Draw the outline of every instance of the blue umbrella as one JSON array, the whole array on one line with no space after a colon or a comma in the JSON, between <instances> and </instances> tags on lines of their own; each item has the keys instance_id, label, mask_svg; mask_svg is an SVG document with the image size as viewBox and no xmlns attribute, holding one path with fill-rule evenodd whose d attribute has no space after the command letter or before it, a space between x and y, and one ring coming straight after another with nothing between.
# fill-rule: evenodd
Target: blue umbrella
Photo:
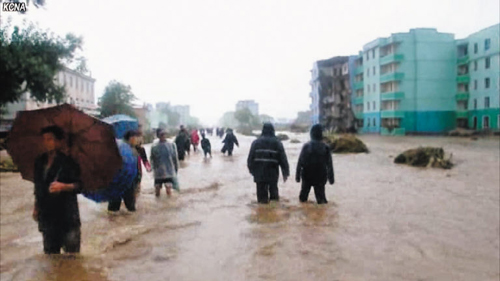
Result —
<instances>
[{"instance_id":1,"label":"blue umbrella","mask_svg":"<svg viewBox=\"0 0 500 281\"><path fill-rule=\"evenodd\" d=\"M120 153L122 157L123 164L121 169L116 173L111 183L107 188L91 192L89 191L84 191L82 192L84 196L94 201L99 202L103 202L112 200L120 198L123 193L133 187L133 182L137 175L138 171L138 161L137 157L133 154L132 150L129 144L121 140L117 140L117 145Z\"/></svg>"},{"instance_id":2,"label":"blue umbrella","mask_svg":"<svg viewBox=\"0 0 500 281\"><path fill-rule=\"evenodd\" d=\"M109 124L113 125L116 137L120 139L124 137L125 133L130 130L138 130L138 120L129 116L121 114L117 114L119 115L115 115L107 117L101 120Z\"/></svg>"}]
</instances>

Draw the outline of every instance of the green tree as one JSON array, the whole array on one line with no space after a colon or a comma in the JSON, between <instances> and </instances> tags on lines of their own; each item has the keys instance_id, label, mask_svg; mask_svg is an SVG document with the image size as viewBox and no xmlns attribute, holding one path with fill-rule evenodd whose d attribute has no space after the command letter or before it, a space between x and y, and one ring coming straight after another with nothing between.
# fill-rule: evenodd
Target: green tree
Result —
<instances>
[{"instance_id":1,"label":"green tree","mask_svg":"<svg viewBox=\"0 0 500 281\"><path fill-rule=\"evenodd\" d=\"M101 111L101 117L106 117L117 114L123 114L135 117L135 114L133 110L132 103L136 98L131 91L131 87L122 83L112 80L106 87L103 96L99 100L99 104Z\"/></svg>"},{"instance_id":2,"label":"green tree","mask_svg":"<svg viewBox=\"0 0 500 281\"><path fill-rule=\"evenodd\" d=\"M254 116L248 108L243 108L243 109L236 111L234 114L235 119L239 122L238 127L251 128L257 128L259 127L261 122L258 116Z\"/></svg>"},{"instance_id":3,"label":"green tree","mask_svg":"<svg viewBox=\"0 0 500 281\"><path fill-rule=\"evenodd\" d=\"M22 29L15 25L12 29L9 22L4 26L0 27L0 85L2 94L0 96L0 107L4 106L6 103L19 101L23 94L29 92L31 98L38 102L55 101L59 103L63 101L65 96L65 91L63 86L57 84L54 78L59 71L63 69L65 62L71 62L74 58L74 54L77 49L81 49L83 43L83 39L72 34L68 34L63 38L57 37L47 31L40 30L37 26L30 24ZM13 30L11 35L8 34L11 29Z\"/></svg>"},{"instance_id":4,"label":"green tree","mask_svg":"<svg viewBox=\"0 0 500 281\"><path fill-rule=\"evenodd\" d=\"M265 114L261 114L259 117L260 121L264 123L265 122L274 122L274 118L270 116Z\"/></svg>"}]
</instances>

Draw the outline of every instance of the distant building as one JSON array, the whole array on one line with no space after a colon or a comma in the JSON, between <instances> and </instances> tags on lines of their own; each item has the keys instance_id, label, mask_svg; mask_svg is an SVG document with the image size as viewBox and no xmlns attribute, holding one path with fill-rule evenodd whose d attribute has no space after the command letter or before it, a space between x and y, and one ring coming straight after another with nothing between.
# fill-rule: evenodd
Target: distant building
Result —
<instances>
[{"instance_id":1,"label":"distant building","mask_svg":"<svg viewBox=\"0 0 500 281\"><path fill-rule=\"evenodd\" d=\"M66 96L62 103L68 103L73 105L77 108L90 115L96 116L99 115L96 104L95 98L94 87L95 79L91 77L65 67L55 76L56 83L65 87L66 92ZM10 127L18 111L33 110L51 107L57 105L55 101L51 102L36 102L34 99L30 98L30 93L24 93L19 102L13 103L8 103L6 106L6 113L1 117L0 131Z\"/></svg>"},{"instance_id":2,"label":"distant building","mask_svg":"<svg viewBox=\"0 0 500 281\"><path fill-rule=\"evenodd\" d=\"M180 124L186 125L189 120L190 116L190 106L188 105L177 105L171 107L172 111L178 113L180 117Z\"/></svg>"},{"instance_id":3,"label":"distant building","mask_svg":"<svg viewBox=\"0 0 500 281\"><path fill-rule=\"evenodd\" d=\"M252 114L252 115L257 116L259 115L259 105L253 100L245 100L241 101L237 101L239 102L236 104L236 111L241 110L245 108L248 108Z\"/></svg>"}]
</instances>

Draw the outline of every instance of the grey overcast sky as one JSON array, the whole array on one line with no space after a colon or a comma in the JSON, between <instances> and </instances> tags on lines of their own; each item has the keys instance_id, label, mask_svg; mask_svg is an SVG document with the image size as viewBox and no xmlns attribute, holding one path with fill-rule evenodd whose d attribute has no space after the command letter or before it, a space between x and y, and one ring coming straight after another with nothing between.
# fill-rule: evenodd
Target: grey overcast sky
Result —
<instances>
[{"instance_id":1,"label":"grey overcast sky","mask_svg":"<svg viewBox=\"0 0 500 281\"><path fill-rule=\"evenodd\" d=\"M152 103L161 101L191 105L191 114L208 124L214 123L227 111L233 111L238 100L252 99L259 103L261 113L278 118L295 118L298 111L309 110L310 70L314 61L340 55L357 54L364 44L377 38L419 27L432 27L441 32L454 33L457 39L500 22L499 0L351 0L347 1L325 0L258 0L246 1L224 0L133 1L123 0L47 0L46 8L37 10L31 7L27 17L60 35L71 32L85 37L84 54L87 58L92 75L97 80L95 85L96 97L101 96L108 81L115 79L131 86L134 93L141 101ZM10 13L16 22L24 16Z\"/></svg>"}]
</instances>

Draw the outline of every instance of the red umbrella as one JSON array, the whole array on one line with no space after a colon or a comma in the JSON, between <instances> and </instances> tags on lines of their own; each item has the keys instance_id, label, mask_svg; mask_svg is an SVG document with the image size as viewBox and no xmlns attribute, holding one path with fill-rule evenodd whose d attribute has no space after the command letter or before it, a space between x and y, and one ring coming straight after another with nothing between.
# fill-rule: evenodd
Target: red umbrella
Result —
<instances>
[{"instance_id":1,"label":"red umbrella","mask_svg":"<svg viewBox=\"0 0 500 281\"><path fill-rule=\"evenodd\" d=\"M18 167L23 178L30 181L34 181L34 164L36 157L44 152L42 137L40 133L41 129L47 126L56 125L62 128L66 134L66 141L63 152L72 157L80 166L83 189L87 191L94 191L102 188L106 188L122 165L122 160L114 138L113 126L88 115L68 104L65 104L45 109L27 111L19 111L7 138L7 149L14 162Z\"/></svg>"}]
</instances>

